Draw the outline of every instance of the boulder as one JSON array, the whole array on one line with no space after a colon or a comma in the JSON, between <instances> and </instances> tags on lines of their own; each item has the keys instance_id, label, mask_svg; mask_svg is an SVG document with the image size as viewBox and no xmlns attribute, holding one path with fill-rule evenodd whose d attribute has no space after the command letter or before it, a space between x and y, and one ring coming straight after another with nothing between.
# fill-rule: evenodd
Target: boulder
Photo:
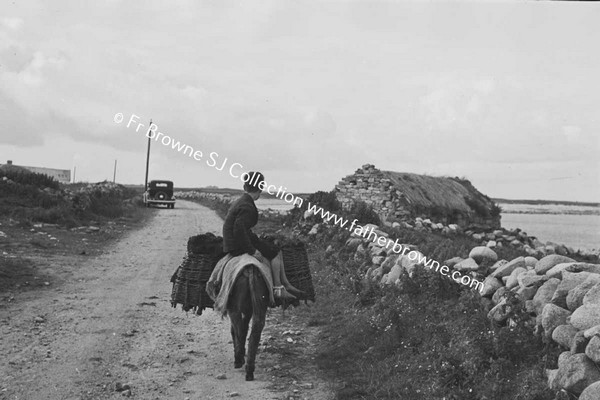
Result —
<instances>
[{"instance_id":1,"label":"boulder","mask_svg":"<svg viewBox=\"0 0 600 400\"><path fill-rule=\"evenodd\" d=\"M558 373L558 369L551 370L547 369L546 370L547 380L547 384L550 389L555 390L559 390L560 388L557 379Z\"/></svg>"},{"instance_id":2,"label":"boulder","mask_svg":"<svg viewBox=\"0 0 600 400\"><path fill-rule=\"evenodd\" d=\"M395 264L387 275L387 279L384 283L388 284L392 284L393 283L404 273L404 269L401 265L397 264Z\"/></svg>"},{"instance_id":3,"label":"boulder","mask_svg":"<svg viewBox=\"0 0 600 400\"><path fill-rule=\"evenodd\" d=\"M585 296L596 284L600 283L600 275L596 274L591 274L587 279L575 287L571 290L569 292L566 298L566 303L569 310L573 311L579 307L583 304L583 300Z\"/></svg>"},{"instance_id":4,"label":"boulder","mask_svg":"<svg viewBox=\"0 0 600 400\"><path fill-rule=\"evenodd\" d=\"M484 237L484 235L482 234L476 233L475 232L472 236L473 239L477 241L481 241Z\"/></svg>"},{"instance_id":5,"label":"boulder","mask_svg":"<svg viewBox=\"0 0 600 400\"><path fill-rule=\"evenodd\" d=\"M574 262L575 260L571 259L571 258L560 255L554 254L550 254L540 259L535 265L535 269L538 274L544 274L548 271L555 266L559 264L564 263Z\"/></svg>"},{"instance_id":6,"label":"boulder","mask_svg":"<svg viewBox=\"0 0 600 400\"><path fill-rule=\"evenodd\" d=\"M549 270L545 273L547 276L562 279L562 275L565 270L569 271L569 268L575 264L577 264L572 262L568 262L566 263L561 263L556 265Z\"/></svg>"},{"instance_id":7,"label":"boulder","mask_svg":"<svg viewBox=\"0 0 600 400\"><path fill-rule=\"evenodd\" d=\"M506 299L502 299L499 303L490 310L487 315L488 319L492 320L498 323L500 323L506 320L512 311L512 307L508 304Z\"/></svg>"},{"instance_id":8,"label":"boulder","mask_svg":"<svg viewBox=\"0 0 600 400\"><path fill-rule=\"evenodd\" d=\"M558 286L552 298L551 302L563 308L567 308L566 298L570 290L571 290L584 281L589 277L590 273L585 272L575 273L563 271L563 275L561 283Z\"/></svg>"},{"instance_id":9,"label":"boulder","mask_svg":"<svg viewBox=\"0 0 600 400\"><path fill-rule=\"evenodd\" d=\"M575 272L588 272L596 274L600 274L600 264L580 263L575 263L568 267L568 271Z\"/></svg>"},{"instance_id":10,"label":"boulder","mask_svg":"<svg viewBox=\"0 0 600 400\"><path fill-rule=\"evenodd\" d=\"M525 257L524 261L525 261L526 266L529 270L530 267L535 267L538 261L535 257L531 256L527 256L529 257Z\"/></svg>"},{"instance_id":11,"label":"boulder","mask_svg":"<svg viewBox=\"0 0 600 400\"><path fill-rule=\"evenodd\" d=\"M350 238L346 241L345 246L349 248L353 251L356 251L357 247L361 244L362 244L362 239L356 238Z\"/></svg>"},{"instance_id":12,"label":"boulder","mask_svg":"<svg viewBox=\"0 0 600 400\"><path fill-rule=\"evenodd\" d=\"M593 361L598 364L600 364L600 338L599 336L596 336L592 337L587 346L585 350L585 355Z\"/></svg>"},{"instance_id":13,"label":"boulder","mask_svg":"<svg viewBox=\"0 0 600 400\"><path fill-rule=\"evenodd\" d=\"M371 246L371 255L375 257L376 256L384 256L384 258L387 254L386 251L382 248L377 246L373 246L372 248Z\"/></svg>"},{"instance_id":14,"label":"boulder","mask_svg":"<svg viewBox=\"0 0 600 400\"><path fill-rule=\"evenodd\" d=\"M463 261L463 258L459 257L454 257L445 261L444 261L443 265L445 265L450 268L452 268L457 264L462 261Z\"/></svg>"},{"instance_id":15,"label":"boulder","mask_svg":"<svg viewBox=\"0 0 600 400\"><path fill-rule=\"evenodd\" d=\"M545 336L549 338L552 334L555 328L561 325L566 324L567 318L572 314L568 310L564 309L553 304L549 303L544 306L542 313L542 318L541 323L544 330Z\"/></svg>"},{"instance_id":16,"label":"boulder","mask_svg":"<svg viewBox=\"0 0 600 400\"><path fill-rule=\"evenodd\" d=\"M600 381L593 383L586 388L581 394L578 400L596 400L600 399Z\"/></svg>"},{"instance_id":17,"label":"boulder","mask_svg":"<svg viewBox=\"0 0 600 400\"><path fill-rule=\"evenodd\" d=\"M515 287L519 284L517 280L518 275L526 272L527 271L525 268L519 267L514 269L507 279L506 284L507 289L511 289Z\"/></svg>"},{"instance_id":18,"label":"boulder","mask_svg":"<svg viewBox=\"0 0 600 400\"><path fill-rule=\"evenodd\" d=\"M373 259L371 260L372 264L376 265L380 265L385 261L385 257L383 256L376 256L371 258Z\"/></svg>"},{"instance_id":19,"label":"boulder","mask_svg":"<svg viewBox=\"0 0 600 400\"><path fill-rule=\"evenodd\" d=\"M583 305L589 304L593 304L600 308L600 284L595 284L584 296L582 302Z\"/></svg>"},{"instance_id":20,"label":"boulder","mask_svg":"<svg viewBox=\"0 0 600 400\"><path fill-rule=\"evenodd\" d=\"M492 297L492 301L494 304L498 304L506 295L509 291L506 287L502 286L494 293Z\"/></svg>"},{"instance_id":21,"label":"boulder","mask_svg":"<svg viewBox=\"0 0 600 400\"><path fill-rule=\"evenodd\" d=\"M578 331L573 338L570 349L571 354L582 353L584 353L587 345L589 341L589 339L585 338L584 333L583 331Z\"/></svg>"},{"instance_id":22,"label":"boulder","mask_svg":"<svg viewBox=\"0 0 600 400\"><path fill-rule=\"evenodd\" d=\"M458 271L475 271L479 269L479 265L477 263L474 259L470 257L454 265L454 269Z\"/></svg>"},{"instance_id":23,"label":"boulder","mask_svg":"<svg viewBox=\"0 0 600 400\"><path fill-rule=\"evenodd\" d=\"M578 395L582 393L584 389L596 381L600 380L600 372L593 362L584 354L580 353L576 354L572 354L563 352L559 358L559 365L557 376L557 383L561 388Z\"/></svg>"},{"instance_id":24,"label":"boulder","mask_svg":"<svg viewBox=\"0 0 600 400\"><path fill-rule=\"evenodd\" d=\"M594 274L600 274L600 264L596 264L584 263L575 262L573 263L567 267L567 271L574 272L590 272Z\"/></svg>"},{"instance_id":25,"label":"boulder","mask_svg":"<svg viewBox=\"0 0 600 400\"><path fill-rule=\"evenodd\" d=\"M408 256L404 255L400 255L396 260L396 264L401 266L401 267L406 269L407 268L413 264L414 264L414 261L408 258Z\"/></svg>"},{"instance_id":26,"label":"boulder","mask_svg":"<svg viewBox=\"0 0 600 400\"><path fill-rule=\"evenodd\" d=\"M484 262L494 262L498 259L497 255L493 250L488 247L484 246L477 246L472 249L469 254L469 258L471 258L477 262L478 264Z\"/></svg>"},{"instance_id":27,"label":"boulder","mask_svg":"<svg viewBox=\"0 0 600 400\"><path fill-rule=\"evenodd\" d=\"M566 349L570 349L572 341L575 336L579 331L570 324L564 324L556 327L552 333L552 339L557 343Z\"/></svg>"},{"instance_id":28,"label":"boulder","mask_svg":"<svg viewBox=\"0 0 600 400\"><path fill-rule=\"evenodd\" d=\"M590 339L594 336L600 336L600 325L596 325L584 331L584 336L589 339Z\"/></svg>"},{"instance_id":29,"label":"boulder","mask_svg":"<svg viewBox=\"0 0 600 400\"><path fill-rule=\"evenodd\" d=\"M600 324L600 307L596 304L585 304L575 310L571 316L570 323L576 328L580 330L586 330Z\"/></svg>"},{"instance_id":30,"label":"boulder","mask_svg":"<svg viewBox=\"0 0 600 400\"><path fill-rule=\"evenodd\" d=\"M537 287L530 286L528 287L519 287L519 288L516 293L523 302L528 301L533 299L538 289Z\"/></svg>"},{"instance_id":31,"label":"boulder","mask_svg":"<svg viewBox=\"0 0 600 400\"><path fill-rule=\"evenodd\" d=\"M536 310L536 314L541 314L543 309L546 304L550 303L554 293L560 282L560 280L555 278L551 278L543 284L538 290L533 298L534 306Z\"/></svg>"},{"instance_id":32,"label":"boulder","mask_svg":"<svg viewBox=\"0 0 600 400\"><path fill-rule=\"evenodd\" d=\"M519 286L523 288L528 287L533 287L538 288L542 286L544 282L548 281L548 277L544 275L536 275L534 270L532 270L525 273L519 275L517 279Z\"/></svg>"},{"instance_id":33,"label":"boulder","mask_svg":"<svg viewBox=\"0 0 600 400\"><path fill-rule=\"evenodd\" d=\"M534 314L535 312L535 308L534 304L532 300L526 300L525 303L525 309L527 313Z\"/></svg>"},{"instance_id":34,"label":"boulder","mask_svg":"<svg viewBox=\"0 0 600 400\"><path fill-rule=\"evenodd\" d=\"M387 256L385 260L381 265L383 271L386 273L390 271L392 267L396 262L399 256L398 254L392 254L388 256Z\"/></svg>"},{"instance_id":35,"label":"boulder","mask_svg":"<svg viewBox=\"0 0 600 400\"><path fill-rule=\"evenodd\" d=\"M497 242L495 240L491 240L487 242L486 247L490 248L491 249L496 247L497 246Z\"/></svg>"},{"instance_id":36,"label":"boulder","mask_svg":"<svg viewBox=\"0 0 600 400\"><path fill-rule=\"evenodd\" d=\"M517 257L511 261L497 268L492 275L496 277L501 278L505 276L509 276L516 268L525 268L524 257Z\"/></svg>"},{"instance_id":37,"label":"boulder","mask_svg":"<svg viewBox=\"0 0 600 400\"><path fill-rule=\"evenodd\" d=\"M490 276L488 276L483 282L483 287L481 291L481 295L484 297L489 297L493 296L498 289L502 287L503 287L502 282L497 279L497 278Z\"/></svg>"},{"instance_id":38,"label":"boulder","mask_svg":"<svg viewBox=\"0 0 600 400\"><path fill-rule=\"evenodd\" d=\"M380 281L382 277L384 274L382 266L379 267L374 269L369 273L371 274L367 274L367 278L371 279L373 281Z\"/></svg>"},{"instance_id":39,"label":"boulder","mask_svg":"<svg viewBox=\"0 0 600 400\"><path fill-rule=\"evenodd\" d=\"M490 267L490 271L494 271L499 267L508 263L508 261L503 259L501 260L499 260Z\"/></svg>"}]
</instances>

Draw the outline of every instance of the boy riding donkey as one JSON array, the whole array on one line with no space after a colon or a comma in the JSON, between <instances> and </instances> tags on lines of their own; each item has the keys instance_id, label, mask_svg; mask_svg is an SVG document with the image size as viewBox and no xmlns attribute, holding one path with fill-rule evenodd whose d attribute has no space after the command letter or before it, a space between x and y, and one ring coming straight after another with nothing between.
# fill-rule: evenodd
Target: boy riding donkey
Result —
<instances>
[{"instance_id":1,"label":"boy riding donkey","mask_svg":"<svg viewBox=\"0 0 600 400\"><path fill-rule=\"evenodd\" d=\"M223 227L223 251L228 254L217 264L210 280L207 284L207 290L215 294L220 283L218 277L227 264L236 261L236 257L250 255L255 259L257 264L261 264L270 269L272 278L273 298L278 300L282 303L288 303L296 300L296 296L301 296L305 293L292 286L287 279L284 266L282 252L257 237L251 230L257 223L259 214L255 202L260 196L262 192L261 187L264 180L263 174L259 172L249 172L244 178L244 189L245 193L232 204L225 219ZM250 176L254 177L250 183Z\"/></svg>"}]
</instances>

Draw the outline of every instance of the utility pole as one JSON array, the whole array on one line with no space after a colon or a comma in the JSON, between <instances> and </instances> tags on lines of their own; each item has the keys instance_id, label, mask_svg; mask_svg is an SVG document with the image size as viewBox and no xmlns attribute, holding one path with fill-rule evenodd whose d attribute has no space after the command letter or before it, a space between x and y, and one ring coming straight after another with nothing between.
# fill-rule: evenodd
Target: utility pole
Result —
<instances>
[{"instance_id":1,"label":"utility pole","mask_svg":"<svg viewBox=\"0 0 600 400\"><path fill-rule=\"evenodd\" d=\"M145 192L148 188L148 181L149 161L150 152L151 140L151 135L149 134L152 123L152 119L150 122L149 129L146 136L148 137L147 150L146 166L145 177L145 183L144 190Z\"/></svg>"},{"instance_id":2,"label":"utility pole","mask_svg":"<svg viewBox=\"0 0 600 400\"><path fill-rule=\"evenodd\" d=\"M115 183L116 175L117 161L115 158L114 168L113 179L113 183Z\"/></svg>"},{"instance_id":3,"label":"utility pole","mask_svg":"<svg viewBox=\"0 0 600 400\"><path fill-rule=\"evenodd\" d=\"M74 165L73 170L73 179L72 183L75 183L76 165L75 167Z\"/></svg>"}]
</instances>

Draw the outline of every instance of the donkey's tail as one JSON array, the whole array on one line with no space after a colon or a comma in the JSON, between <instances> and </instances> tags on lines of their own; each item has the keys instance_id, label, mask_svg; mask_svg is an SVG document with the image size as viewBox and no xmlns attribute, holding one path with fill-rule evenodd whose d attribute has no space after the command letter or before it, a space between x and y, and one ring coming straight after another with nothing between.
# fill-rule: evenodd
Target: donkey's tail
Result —
<instances>
[{"instance_id":1,"label":"donkey's tail","mask_svg":"<svg viewBox=\"0 0 600 400\"><path fill-rule=\"evenodd\" d=\"M252 265L248 270L249 276L249 282L251 298L253 312L253 317L262 320L266 317L266 311L265 302L269 302L269 299L265 297L266 289L266 285L263 277L260 271L256 266Z\"/></svg>"}]
</instances>

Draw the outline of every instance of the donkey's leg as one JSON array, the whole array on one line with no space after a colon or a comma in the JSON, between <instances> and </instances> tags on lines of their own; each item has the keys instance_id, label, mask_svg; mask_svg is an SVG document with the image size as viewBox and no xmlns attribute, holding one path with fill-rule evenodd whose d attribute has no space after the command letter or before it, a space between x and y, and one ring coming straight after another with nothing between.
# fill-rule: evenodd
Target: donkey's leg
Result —
<instances>
[{"instance_id":1,"label":"donkey's leg","mask_svg":"<svg viewBox=\"0 0 600 400\"><path fill-rule=\"evenodd\" d=\"M257 352L263 328L265 324L268 296L269 296L268 289L259 270L255 267L249 268L250 276L250 282L252 301L252 325L248 345L248 350L246 364L246 380L250 381L254 380L255 362Z\"/></svg>"},{"instance_id":2,"label":"donkey's leg","mask_svg":"<svg viewBox=\"0 0 600 400\"><path fill-rule=\"evenodd\" d=\"M234 368L240 368L244 365L245 345L245 336L246 335L242 336L243 328L242 316L241 312L237 311L231 311L230 309L229 313L231 324L231 334L234 346Z\"/></svg>"},{"instance_id":3,"label":"donkey's leg","mask_svg":"<svg viewBox=\"0 0 600 400\"><path fill-rule=\"evenodd\" d=\"M240 367L244 364L244 360L246 353L246 341L248 334L249 325L252 315L250 312L242 313L241 327L240 340L241 347L242 361L239 367Z\"/></svg>"},{"instance_id":4,"label":"donkey's leg","mask_svg":"<svg viewBox=\"0 0 600 400\"><path fill-rule=\"evenodd\" d=\"M265 322L264 314L262 314L262 318L257 318L256 313L252 319L252 326L248 343L248 352L246 368L246 380L250 381L254 380L255 362L257 352L259 345L262 332Z\"/></svg>"}]
</instances>

